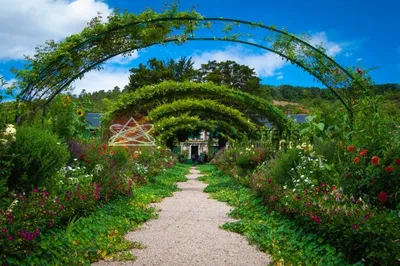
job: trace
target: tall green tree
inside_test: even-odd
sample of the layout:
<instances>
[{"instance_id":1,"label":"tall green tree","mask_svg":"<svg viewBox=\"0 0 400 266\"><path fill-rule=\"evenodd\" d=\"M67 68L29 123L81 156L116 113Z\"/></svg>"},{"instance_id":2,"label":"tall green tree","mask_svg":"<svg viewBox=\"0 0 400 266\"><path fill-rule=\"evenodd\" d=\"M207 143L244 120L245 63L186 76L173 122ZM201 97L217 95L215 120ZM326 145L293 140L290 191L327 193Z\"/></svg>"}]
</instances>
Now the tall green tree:
<instances>
[{"instance_id":1,"label":"tall green tree","mask_svg":"<svg viewBox=\"0 0 400 266\"><path fill-rule=\"evenodd\" d=\"M260 79L256 75L254 70L245 65L241 65L233 61L216 62L214 59L214 61L210 61L206 64L202 64L201 68L199 70L198 81L203 82L211 81L212 82L219 85L224 85L244 91L250 93L258 94L260 91Z\"/></svg>"},{"instance_id":2,"label":"tall green tree","mask_svg":"<svg viewBox=\"0 0 400 266\"><path fill-rule=\"evenodd\" d=\"M163 81L168 81L166 80L181 82L186 81L190 81L195 79L197 75L197 70L193 68L194 63L191 58L182 57L178 60L170 59L166 61L154 58L149 60L146 64L141 64L136 68L130 69L129 84L124 88L129 91L133 91L146 85L158 84Z\"/></svg>"}]
</instances>

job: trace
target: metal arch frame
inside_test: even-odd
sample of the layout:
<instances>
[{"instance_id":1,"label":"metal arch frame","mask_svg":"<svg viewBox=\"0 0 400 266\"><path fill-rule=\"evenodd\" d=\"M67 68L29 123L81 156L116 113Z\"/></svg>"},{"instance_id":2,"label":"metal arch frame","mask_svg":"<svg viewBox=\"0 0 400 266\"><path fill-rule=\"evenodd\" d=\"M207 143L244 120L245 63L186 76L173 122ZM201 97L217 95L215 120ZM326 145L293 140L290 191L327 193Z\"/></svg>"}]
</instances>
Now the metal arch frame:
<instances>
[{"instance_id":1,"label":"metal arch frame","mask_svg":"<svg viewBox=\"0 0 400 266\"><path fill-rule=\"evenodd\" d=\"M367 90L345 69L322 51L296 36L269 26L262 25L261 23L253 23L248 21L223 18L209 18L187 17L167 17L143 21L139 21L131 23L108 30L90 38L82 42L71 48L71 50L78 50L86 45L90 45L95 40L112 32L117 32L126 28L160 22L175 21L217 22L231 22L260 28L290 37L287 46L293 41L305 46L315 52L345 74L350 81L355 81L365 94ZM352 117L352 109L344 100L327 82L322 76L318 74L302 62L297 61L276 50L259 44L227 37L221 38L204 38L188 37L185 35L184 41L179 38L169 38L160 42L156 42L142 46L132 47L126 50L111 54L86 66L77 74L71 78L54 92L50 94L50 96L43 105L47 104L58 94L75 80L87 72L103 63L109 59L118 55L128 53L135 50L144 48L159 44L174 42L180 42L199 40L204 41L221 41L234 42L248 45L263 49L275 53L308 72L323 84L341 101ZM65 59L61 56L45 67L39 74L37 81L29 83L21 92L17 97L17 102L20 100L32 100L39 91L32 95L33 88L42 82L45 82L47 77L52 73L47 73L53 66ZM40 99L48 92L50 87L41 94ZM317 58L312 56L307 56L310 58Z\"/></svg>"}]
</instances>

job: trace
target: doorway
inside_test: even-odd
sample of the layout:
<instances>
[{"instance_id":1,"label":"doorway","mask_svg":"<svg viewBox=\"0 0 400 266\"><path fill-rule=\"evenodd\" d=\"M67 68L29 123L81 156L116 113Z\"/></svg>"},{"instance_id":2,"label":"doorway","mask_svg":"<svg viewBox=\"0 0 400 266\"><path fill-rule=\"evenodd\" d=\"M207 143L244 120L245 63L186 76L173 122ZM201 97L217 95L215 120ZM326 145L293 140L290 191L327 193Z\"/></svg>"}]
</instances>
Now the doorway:
<instances>
[{"instance_id":1,"label":"doorway","mask_svg":"<svg viewBox=\"0 0 400 266\"><path fill-rule=\"evenodd\" d=\"M198 156L199 150L199 146L191 146L191 157L192 161L195 160L197 161L199 154Z\"/></svg>"}]
</instances>

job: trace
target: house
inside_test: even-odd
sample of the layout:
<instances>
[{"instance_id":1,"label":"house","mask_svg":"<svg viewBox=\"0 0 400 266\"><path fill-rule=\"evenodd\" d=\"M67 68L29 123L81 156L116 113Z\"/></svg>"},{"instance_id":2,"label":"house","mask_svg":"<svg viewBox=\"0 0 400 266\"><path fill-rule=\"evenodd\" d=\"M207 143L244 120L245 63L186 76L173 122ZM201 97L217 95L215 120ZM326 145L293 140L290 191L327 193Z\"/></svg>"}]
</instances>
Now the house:
<instances>
[{"instance_id":1,"label":"house","mask_svg":"<svg viewBox=\"0 0 400 266\"><path fill-rule=\"evenodd\" d=\"M193 158L197 158L202 154L206 153L207 155L211 155L218 151L218 141L217 139L213 139L211 140L209 136L209 132L205 131L198 131L198 132L191 134L187 140L183 142L180 142L180 153L183 154L187 154L187 158L189 159ZM210 152L210 148L212 149Z\"/></svg>"}]
</instances>

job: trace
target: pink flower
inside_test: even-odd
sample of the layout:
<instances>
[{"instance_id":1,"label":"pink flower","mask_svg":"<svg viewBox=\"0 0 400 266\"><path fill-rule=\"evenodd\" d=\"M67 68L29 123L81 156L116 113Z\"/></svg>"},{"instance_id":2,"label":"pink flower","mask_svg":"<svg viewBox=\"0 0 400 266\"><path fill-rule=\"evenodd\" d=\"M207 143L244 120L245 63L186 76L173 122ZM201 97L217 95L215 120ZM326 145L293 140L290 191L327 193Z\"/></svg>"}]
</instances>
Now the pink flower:
<instances>
[{"instance_id":1,"label":"pink flower","mask_svg":"<svg viewBox=\"0 0 400 266\"><path fill-rule=\"evenodd\" d=\"M4 233L8 232L7 231L7 228L5 227L3 228L2 228L1 232Z\"/></svg>"},{"instance_id":2,"label":"pink flower","mask_svg":"<svg viewBox=\"0 0 400 266\"><path fill-rule=\"evenodd\" d=\"M357 68L356 71L359 75L362 75L363 73L361 69L359 68Z\"/></svg>"},{"instance_id":3,"label":"pink flower","mask_svg":"<svg viewBox=\"0 0 400 266\"><path fill-rule=\"evenodd\" d=\"M353 227L354 230L357 230L359 226L358 224L354 224Z\"/></svg>"}]
</instances>

